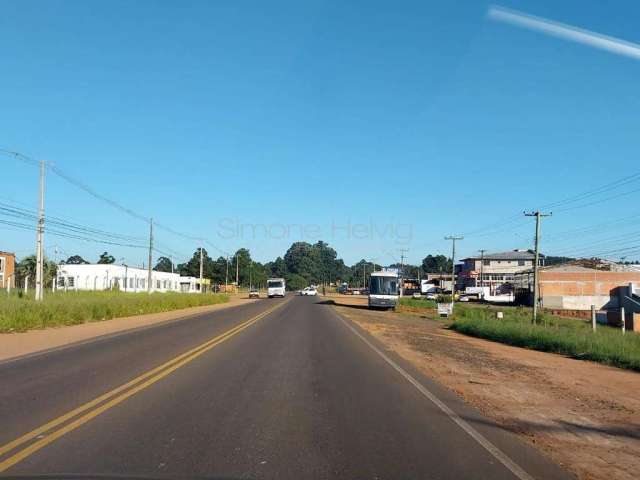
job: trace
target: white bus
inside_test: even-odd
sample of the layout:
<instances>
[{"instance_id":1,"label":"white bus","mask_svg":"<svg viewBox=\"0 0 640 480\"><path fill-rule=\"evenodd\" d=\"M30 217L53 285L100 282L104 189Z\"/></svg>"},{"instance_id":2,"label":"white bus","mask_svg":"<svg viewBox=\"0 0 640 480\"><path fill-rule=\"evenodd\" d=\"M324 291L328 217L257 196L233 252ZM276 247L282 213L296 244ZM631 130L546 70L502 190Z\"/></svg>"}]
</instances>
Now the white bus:
<instances>
[{"instance_id":1,"label":"white bus","mask_svg":"<svg viewBox=\"0 0 640 480\"><path fill-rule=\"evenodd\" d=\"M398 288L398 272L395 270L384 270L371 273L369 287L368 304L370 308L395 308L398 302L399 293Z\"/></svg>"},{"instance_id":2,"label":"white bus","mask_svg":"<svg viewBox=\"0 0 640 480\"><path fill-rule=\"evenodd\" d=\"M267 280L267 294L270 299L277 296L281 297L285 297L286 284L284 278L271 278Z\"/></svg>"}]
</instances>

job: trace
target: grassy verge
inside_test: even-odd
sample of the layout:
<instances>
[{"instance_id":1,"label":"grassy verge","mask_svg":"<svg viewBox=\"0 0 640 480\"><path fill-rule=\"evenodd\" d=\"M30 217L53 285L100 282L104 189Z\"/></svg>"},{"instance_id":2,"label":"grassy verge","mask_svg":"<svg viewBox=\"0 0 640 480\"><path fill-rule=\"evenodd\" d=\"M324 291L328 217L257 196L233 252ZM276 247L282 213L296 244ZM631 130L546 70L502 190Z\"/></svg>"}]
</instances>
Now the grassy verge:
<instances>
[{"instance_id":1,"label":"grassy verge","mask_svg":"<svg viewBox=\"0 0 640 480\"><path fill-rule=\"evenodd\" d=\"M640 371L640 335L629 332L623 336L619 329L598 325L597 332L593 332L589 323L575 319L569 319L546 315L535 324L530 323L531 314L529 309L513 308L500 309L505 314L503 319L496 319L496 309L464 306L457 304L452 328L462 333L525 348L562 354L581 359L585 359L633 370Z\"/></svg>"},{"instance_id":2,"label":"grassy verge","mask_svg":"<svg viewBox=\"0 0 640 480\"><path fill-rule=\"evenodd\" d=\"M402 312L425 313L435 314L437 304L434 300L430 300L419 298L420 299L409 297L404 297L399 299L399 303L396 310Z\"/></svg>"},{"instance_id":3,"label":"grassy verge","mask_svg":"<svg viewBox=\"0 0 640 480\"><path fill-rule=\"evenodd\" d=\"M122 317L175 310L190 307L223 303L229 300L229 295L219 294L154 293L150 295L145 293L101 292L59 292L46 294L43 302L35 302L32 296L4 295L0 293L0 333L19 331L56 326L71 325Z\"/></svg>"}]
</instances>

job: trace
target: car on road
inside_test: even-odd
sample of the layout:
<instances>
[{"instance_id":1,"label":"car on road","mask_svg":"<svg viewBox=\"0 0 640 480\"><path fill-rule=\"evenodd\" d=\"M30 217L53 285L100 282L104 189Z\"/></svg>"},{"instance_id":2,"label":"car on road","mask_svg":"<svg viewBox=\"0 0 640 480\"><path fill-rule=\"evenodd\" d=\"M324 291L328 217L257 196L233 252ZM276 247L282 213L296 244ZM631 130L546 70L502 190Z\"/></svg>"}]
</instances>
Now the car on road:
<instances>
[{"instance_id":1,"label":"car on road","mask_svg":"<svg viewBox=\"0 0 640 480\"><path fill-rule=\"evenodd\" d=\"M259 298L260 296L259 291L256 289L251 289L249 292L249 298Z\"/></svg>"},{"instance_id":2,"label":"car on road","mask_svg":"<svg viewBox=\"0 0 640 480\"><path fill-rule=\"evenodd\" d=\"M314 287L307 287L302 290L299 291L300 295L305 296L316 296L317 294L317 289Z\"/></svg>"}]
</instances>

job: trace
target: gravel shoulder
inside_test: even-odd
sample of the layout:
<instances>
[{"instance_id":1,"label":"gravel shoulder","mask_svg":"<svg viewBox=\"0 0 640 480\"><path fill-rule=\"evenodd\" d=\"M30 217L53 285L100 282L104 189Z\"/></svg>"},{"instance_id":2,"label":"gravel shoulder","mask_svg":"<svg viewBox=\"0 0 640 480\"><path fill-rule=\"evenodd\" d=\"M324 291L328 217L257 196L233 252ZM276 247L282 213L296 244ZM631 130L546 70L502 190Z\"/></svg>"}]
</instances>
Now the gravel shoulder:
<instances>
[{"instance_id":1,"label":"gravel shoulder","mask_svg":"<svg viewBox=\"0 0 640 480\"><path fill-rule=\"evenodd\" d=\"M640 374L594 363L567 358L560 355L528 350L466 336L448 329L445 323L416 313L402 313L371 311L365 308L366 297L333 297L338 312L356 323L379 339L388 347L418 367L422 372L455 392L503 427L518 434L581 479L637 479L640 466Z\"/></svg>"}]
</instances>

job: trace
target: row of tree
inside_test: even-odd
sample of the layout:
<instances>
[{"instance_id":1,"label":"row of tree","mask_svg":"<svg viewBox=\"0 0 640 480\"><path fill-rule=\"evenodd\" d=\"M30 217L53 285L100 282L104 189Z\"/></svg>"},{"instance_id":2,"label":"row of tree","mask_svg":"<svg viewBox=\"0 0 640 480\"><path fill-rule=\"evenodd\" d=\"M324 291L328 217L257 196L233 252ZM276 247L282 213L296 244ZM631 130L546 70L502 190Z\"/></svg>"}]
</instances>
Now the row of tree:
<instances>
[{"instance_id":1,"label":"row of tree","mask_svg":"<svg viewBox=\"0 0 640 480\"><path fill-rule=\"evenodd\" d=\"M221 256L216 259L211 258L207 251L203 248L203 276L210 279L215 283L235 282L237 273L239 286L264 286L268 277L284 278L291 289L299 289L311 284L320 284L334 282L346 282L352 285L366 285L371 272L381 267L363 259L351 266L347 266L342 259L338 258L336 251L325 242L320 241L316 243L294 242L284 255L264 264L252 259L249 250L241 248L232 257L226 258ZM404 276L416 278L427 272L449 272L451 268L451 260L443 255L427 255L420 265L403 265ZM178 265L174 269L182 275L199 276L200 266L200 249L197 249L188 262ZM160 257L154 268L159 271L172 271L173 265L168 257ZM390 267L401 267L393 263Z\"/></svg>"},{"instance_id":2,"label":"row of tree","mask_svg":"<svg viewBox=\"0 0 640 480\"><path fill-rule=\"evenodd\" d=\"M241 248L231 257L212 258L206 250L202 249L203 277L210 279L215 284L231 283L236 281L236 272L239 286L264 286L269 277L285 278L289 287L293 289L299 289L311 284L320 284L334 282L346 282L352 285L366 285L371 272L382 267L364 259L348 267L342 259L338 258L336 250L323 241L317 243L297 242L293 243L283 256L267 263L263 263L253 260L248 249ZM451 268L451 260L443 255L427 255L420 265L402 265L405 277L417 278L422 276L427 272L449 272ZM174 271L182 275L199 277L200 273L200 249L197 249L187 262L175 265L170 258L163 256L159 257L154 267L156 271L170 272ZM20 286L27 275L34 281L36 260L34 255L21 259L16 268L16 279ZM50 286L55 276L57 266L54 262L45 260L45 285ZM86 264L91 263L78 255L72 255L60 264ZM115 264L115 257L104 251L99 257L97 264ZM397 263L389 267L401 267Z\"/></svg>"}]
</instances>

